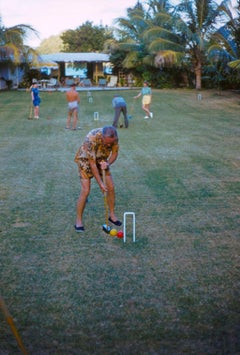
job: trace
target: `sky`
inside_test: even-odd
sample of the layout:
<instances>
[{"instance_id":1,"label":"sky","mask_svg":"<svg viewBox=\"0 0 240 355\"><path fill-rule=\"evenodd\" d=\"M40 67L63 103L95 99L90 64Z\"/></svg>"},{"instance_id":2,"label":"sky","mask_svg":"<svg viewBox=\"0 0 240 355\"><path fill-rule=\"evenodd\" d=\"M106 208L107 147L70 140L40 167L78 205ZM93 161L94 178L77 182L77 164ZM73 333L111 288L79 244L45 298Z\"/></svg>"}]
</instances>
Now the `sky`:
<instances>
[{"instance_id":1,"label":"sky","mask_svg":"<svg viewBox=\"0 0 240 355\"><path fill-rule=\"evenodd\" d=\"M119 17L126 17L126 8L132 7L136 4L137 0L54 0L0 0L0 13L2 20L2 24L6 27L10 27L19 24L26 24L30 25L39 32L39 39L36 37L30 38L25 42L33 47L38 46L42 40L48 38L52 35L58 35L62 32L69 29L75 29L87 21L91 21L95 25L113 25L113 20Z\"/></svg>"},{"instance_id":2,"label":"sky","mask_svg":"<svg viewBox=\"0 0 240 355\"><path fill-rule=\"evenodd\" d=\"M62 32L69 29L75 29L87 21L91 22L95 25L111 26L116 18L121 17L125 17L127 13L127 8L132 7L137 3L137 0L0 0L0 12L2 23L5 27L9 27L20 24L25 24L30 25L39 32L39 37L33 36L24 42L32 47L38 47L42 40L48 38L52 35L58 35ZM172 0L172 3L178 3L178 0ZM217 0L218 4L221 0ZM236 2L236 0L232 0L232 2Z\"/></svg>"}]
</instances>

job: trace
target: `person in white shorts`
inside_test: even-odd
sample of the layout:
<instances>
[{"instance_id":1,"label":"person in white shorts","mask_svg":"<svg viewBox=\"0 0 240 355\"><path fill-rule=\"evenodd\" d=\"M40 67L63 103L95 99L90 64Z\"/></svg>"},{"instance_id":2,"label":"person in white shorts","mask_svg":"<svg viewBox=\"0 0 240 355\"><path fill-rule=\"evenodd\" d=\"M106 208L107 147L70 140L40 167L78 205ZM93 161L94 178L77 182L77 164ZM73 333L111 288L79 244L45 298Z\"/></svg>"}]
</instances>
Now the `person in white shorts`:
<instances>
[{"instance_id":1,"label":"person in white shorts","mask_svg":"<svg viewBox=\"0 0 240 355\"><path fill-rule=\"evenodd\" d=\"M66 129L70 129L71 123L71 119L73 116L73 120L72 129L75 130L77 129L78 115L79 105L80 101L80 97L77 91L76 90L76 85L74 84L72 84L70 90L66 92L66 97L68 104L68 113L66 125Z\"/></svg>"}]
</instances>

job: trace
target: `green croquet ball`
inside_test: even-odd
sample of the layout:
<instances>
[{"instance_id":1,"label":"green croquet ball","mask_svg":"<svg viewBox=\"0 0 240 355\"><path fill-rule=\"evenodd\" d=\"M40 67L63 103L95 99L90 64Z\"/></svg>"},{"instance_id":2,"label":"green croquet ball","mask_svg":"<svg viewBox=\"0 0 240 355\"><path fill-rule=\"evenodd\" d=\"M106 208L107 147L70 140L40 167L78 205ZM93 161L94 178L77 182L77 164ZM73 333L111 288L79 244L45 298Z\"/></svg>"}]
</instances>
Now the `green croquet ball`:
<instances>
[{"instance_id":1,"label":"green croquet ball","mask_svg":"<svg viewBox=\"0 0 240 355\"><path fill-rule=\"evenodd\" d=\"M124 234L123 235L123 230L122 232L121 230L117 232L117 237L119 238L123 238Z\"/></svg>"},{"instance_id":2,"label":"green croquet ball","mask_svg":"<svg viewBox=\"0 0 240 355\"><path fill-rule=\"evenodd\" d=\"M116 236L118 232L117 231L116 229L111 229L110 232L111 237L112 236Z\"/></svg>"}]
</instances>

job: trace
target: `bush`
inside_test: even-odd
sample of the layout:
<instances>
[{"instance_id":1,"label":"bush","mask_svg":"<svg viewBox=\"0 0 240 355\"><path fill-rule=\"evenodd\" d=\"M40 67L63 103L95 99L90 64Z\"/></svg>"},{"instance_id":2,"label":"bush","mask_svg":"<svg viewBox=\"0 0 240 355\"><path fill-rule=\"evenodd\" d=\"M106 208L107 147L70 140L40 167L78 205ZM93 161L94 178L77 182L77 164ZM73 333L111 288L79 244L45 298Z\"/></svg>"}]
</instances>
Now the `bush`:
<instances>
[{"instance_id":1,"label":"bush","mask_svg":"<svg viewBox=\"0 0 240 355\"><path fill-rule=\"evenodd\" d=\"M31 86L33 81L33 79L40 80L41 78L41 74L38 70L32 69L28 71L26 71L26 72L21 83L19 84L19 88L27 88Z\"/></svg>"}]
</instances>

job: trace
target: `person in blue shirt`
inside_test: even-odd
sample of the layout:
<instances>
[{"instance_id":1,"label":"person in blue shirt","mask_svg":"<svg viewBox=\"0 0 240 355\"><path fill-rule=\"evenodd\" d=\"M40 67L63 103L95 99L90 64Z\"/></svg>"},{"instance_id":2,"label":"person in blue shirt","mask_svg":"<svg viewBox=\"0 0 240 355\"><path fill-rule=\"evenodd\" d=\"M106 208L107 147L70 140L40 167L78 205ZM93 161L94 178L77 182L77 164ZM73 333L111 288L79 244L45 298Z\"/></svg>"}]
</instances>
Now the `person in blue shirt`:
<instances>
[{"instance_id":1,"label":"person in blue shirt","mask_svg":"<svg viewBox=\"0 0 240 355\"><path fill-rule=\"evenodd\" d=\"M128 121L127 110L127 106L126 102L123 97L119 96L120 95L115 95L112 101L112 105L115 111L113 123L113 127L117 128L118 127L118 123L120 116L121 112L123 113L124 119L125 128L128 128ZM119 126L122 127L122 125Z\"/></svg>"},{"instance_id":2,"label":"person in blue shirt","mask_svg":"<svg viewBox=\"0 0 240 355\"><path fill-rule=\"evenodd\" d=\"M150 106L152 99L152 91L147 81L144 81L143 87L138 95L133 98L136 99L142 96L142 108L143 110L146 114L145 119L153 118L153 114L154 113L150 112Z\"/></svg>"},{"instance_id":3,"label":"person in blue shirt","mask_svg":"<svg viewBox=\"0 0 240 355\"><path fill-rule=\"evenodd\" d=\"M39 119L39 107L41 100L39 96L39 91L37 86L37 82L33 82L31 89L31 95L32 101L34 108L34 117L35 119Z\"/></svg>"}]
</instances>

